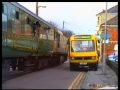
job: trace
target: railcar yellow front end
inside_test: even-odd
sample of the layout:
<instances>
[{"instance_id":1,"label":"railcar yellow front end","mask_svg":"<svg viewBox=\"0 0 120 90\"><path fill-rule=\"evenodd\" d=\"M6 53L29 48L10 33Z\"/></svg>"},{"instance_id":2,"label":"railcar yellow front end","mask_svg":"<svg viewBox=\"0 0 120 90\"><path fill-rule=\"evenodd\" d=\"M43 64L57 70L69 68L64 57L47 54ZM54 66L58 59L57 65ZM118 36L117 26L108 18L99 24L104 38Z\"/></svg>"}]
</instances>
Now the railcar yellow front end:
<instances>
[{"instance_id":1,"label":"railcar yellow front end","mask_svg":"<svg viewBox=\"0 0 120 90\"><path fill-rule=\"evenodd\" d=\"M70 38L69 51L69 56L70 70L72 70L77 67L91 67L95 69L96 70L97 70L98 62L98 54L97 50L96 41L97 41L95 37L90 35L77 35L78 36L73 36ZM82 37L84 36L84 38Z\"/></svg>"}]
</instances>

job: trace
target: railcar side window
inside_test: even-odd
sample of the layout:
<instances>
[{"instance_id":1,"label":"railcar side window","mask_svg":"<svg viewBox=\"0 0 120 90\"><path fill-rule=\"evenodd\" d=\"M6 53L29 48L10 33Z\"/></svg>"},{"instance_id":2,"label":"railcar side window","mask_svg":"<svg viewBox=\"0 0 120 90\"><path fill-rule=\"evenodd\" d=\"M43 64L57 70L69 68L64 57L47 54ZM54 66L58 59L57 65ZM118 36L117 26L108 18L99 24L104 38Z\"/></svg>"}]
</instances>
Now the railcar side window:
<instances>
[{"instance_id":1,"label":"railcar side window","mask_svg":"<svg viewBox=\"0 0 120 90\"><path fill-rule=\"evenodd\" d=\"M31 21L29 17L28 16L26 20L27 24L30 24L30 20Z\"/></svg>"},{"instance_id":2,"label":"railcar side window","mask_svg":"<svg viewBox=\"0 0 120 90\"><path fill-rule=\"evenodd\" d=\"M7 16L4 14L2 14L2 29L3 31L7 31Z\"/></svg>"},{"instance_id":3,"label":"railcar side window","mask_svg":"<svg viewBox=\"0 0 120 90\"><path fill-rule=\"evenodd\" d=\"M2 16L2 31L7 31L7 6L3 4L2 5L2 11L3 9L2 13L3 11Z\"/></svg>"},{"instance_id":4,"label":"railcar side window","mask_svg":"<svg viewBox=\"0 0 120 90\"><path fill-rule=\"evenodd\" d=\"M98 40L98 43L100 43L100 40Z\"/></svg>"},{"instance_id":5,"label":"railcar side window","mask_svg":"<svg viewBox=\"0 0 120 90\"><path fill-rule=\"evenodd\" d=\"M2 13L7 14L7 6L3 4L2 5Z\"/></svg>"},{"instance_id":6,"label":"railcar side window","mask_svg":"<svg viewBox=\"0 0 120 90\"><path fill-rule=\"evenodd\" d=\"M2 3L2 13L4 13L4 5Z\"/></svg>"},{"instance_id":7,"label":"railcar side window","mask_svg":"<svg viewBox=\"0 0 120 90\"><path fill-rule=\"evenodd\" d=\"M19 13L20 12L16 11L16 19L19 19Z\"/></svg>"}]
</instances>

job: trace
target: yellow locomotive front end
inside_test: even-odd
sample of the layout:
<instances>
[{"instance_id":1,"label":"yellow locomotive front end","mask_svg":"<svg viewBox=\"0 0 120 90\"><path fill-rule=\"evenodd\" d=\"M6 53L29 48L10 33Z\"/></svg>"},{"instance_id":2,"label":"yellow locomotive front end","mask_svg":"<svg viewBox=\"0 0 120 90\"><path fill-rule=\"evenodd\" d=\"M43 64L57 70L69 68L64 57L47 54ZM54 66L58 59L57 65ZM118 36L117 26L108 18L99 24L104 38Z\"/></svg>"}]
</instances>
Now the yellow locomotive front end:
<instances>
[{"instance_id":1,"label":"yellow locomotive front end","mask_svg":"<svg viewBox=\"0 0 120 90\"><path fill-rule=\"evenodd\" d=\"M69 56L70 70L72 70L77 67L91 67L95 69L96 70L97 70L98 62L98 58L97 45L97 41L96 37L95 37L91 35L74 35L76 36L72 36L70 39L69 50Z\"/></svg>"}]
</instances>

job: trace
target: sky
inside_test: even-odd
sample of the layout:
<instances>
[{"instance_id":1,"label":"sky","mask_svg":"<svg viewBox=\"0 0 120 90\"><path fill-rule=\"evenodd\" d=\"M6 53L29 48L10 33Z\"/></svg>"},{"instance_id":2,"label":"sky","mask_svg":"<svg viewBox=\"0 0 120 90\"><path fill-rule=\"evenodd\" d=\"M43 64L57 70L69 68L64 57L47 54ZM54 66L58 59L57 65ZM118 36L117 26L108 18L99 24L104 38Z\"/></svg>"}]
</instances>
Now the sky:
<instances>
[{"instance_id":1,"label":"sky","mask_svg":"<svg viewBox=\"0 0 120 90\"><path fill-rule=\"evenodd\" d=\"M54 22L58 27L58 28L63 29L63 20L64 22L64 30L70 30L75 34L96 34L96 30L97 22L96 14L97 14L106 9L106 2L38 2L38 6L46 6L44 7L39 7L39 17L43 18L44 20L49 22L50 21ZM36 2L17 2L22 5L34 13L36 13ZM118 2L108 2L107 5L107 9L108 9L116 5L118 5Z\"/></svg>"}]
</instances>

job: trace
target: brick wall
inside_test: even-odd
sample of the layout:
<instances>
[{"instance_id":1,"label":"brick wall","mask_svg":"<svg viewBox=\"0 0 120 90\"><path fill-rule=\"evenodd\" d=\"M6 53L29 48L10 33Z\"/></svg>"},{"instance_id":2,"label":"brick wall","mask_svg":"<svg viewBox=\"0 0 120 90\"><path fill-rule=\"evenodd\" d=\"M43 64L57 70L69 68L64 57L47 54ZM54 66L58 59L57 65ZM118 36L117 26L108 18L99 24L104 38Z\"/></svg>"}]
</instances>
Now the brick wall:
<instances>
[{"instance_id":1,"label":"brick wall","mask_svg":"<svg viewBox=\"0 0 120 90\"><path fill-rule=\"evenodd\" d=\"M118 29L116 28L109 28L108 31L109 32L111 36L110 41L107 45L106 43L106 54L107 56L111 54L112 53L114 53L114 47L117 42L118 44L117 40L118 42ZM104 43L102 46L102 53L104 49Z\"/></svg>"}]
</instances>

